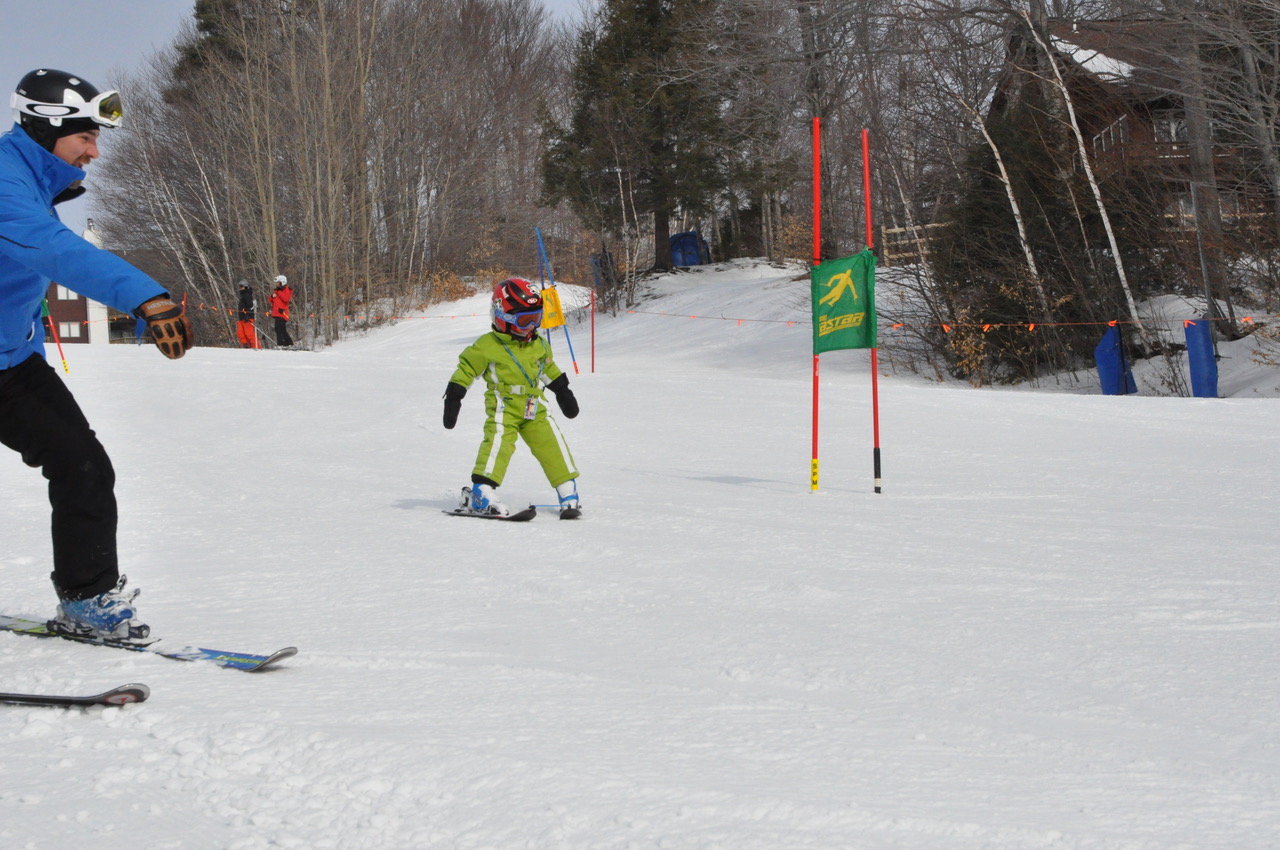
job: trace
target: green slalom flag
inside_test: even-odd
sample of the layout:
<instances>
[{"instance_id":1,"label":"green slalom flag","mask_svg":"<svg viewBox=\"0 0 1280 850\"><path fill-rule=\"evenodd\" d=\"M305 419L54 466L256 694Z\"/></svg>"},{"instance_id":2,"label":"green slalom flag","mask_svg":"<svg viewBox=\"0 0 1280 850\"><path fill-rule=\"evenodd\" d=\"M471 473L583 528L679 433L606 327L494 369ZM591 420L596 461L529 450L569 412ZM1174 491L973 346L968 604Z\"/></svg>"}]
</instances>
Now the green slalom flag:
<instances>
[{"instance_id":1,"label":"green slalom flag","mask_svg":"<svg viewBox=\"0 0 1280 850\"><path fill-rule=\"evenodd\" d=\"M876 259L871 250L865 248L860 254L825 262L811 269L811 288L813 315L813 351L815 355L828 351L846 349L877 348L877 324L874 300L874 278Z\"/></svg>"}]
</instances>

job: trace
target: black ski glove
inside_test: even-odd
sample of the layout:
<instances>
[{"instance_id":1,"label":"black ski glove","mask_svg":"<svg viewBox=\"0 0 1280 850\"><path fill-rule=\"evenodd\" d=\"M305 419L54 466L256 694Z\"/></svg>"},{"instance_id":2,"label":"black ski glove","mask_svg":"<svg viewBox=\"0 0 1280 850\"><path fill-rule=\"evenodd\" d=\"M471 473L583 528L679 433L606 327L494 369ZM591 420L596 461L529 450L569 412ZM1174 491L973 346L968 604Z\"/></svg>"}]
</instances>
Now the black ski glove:
<instances>
[{"instance_id":1,"label":"black ski glove","mask_svg":"<svg viewBox=\"0 0 1280 850\"><path fill-rule=\"evenodd\" d=\"M444 405L443 424L446 429L453 429L456 425L463 397L467 394L467 388L453 382L449 382L444 393Z\"/></svg>"},{"instance_id":2,"label":"black ski glove","mask_svg":"<svg viewBox=\"0 0 1280 850\"><path fill-rule=\"evenodd\" d=\"M579 405L573 392L569 388L567 375L561 373L559 377L547 384L547 388L554 393L559 407L566 418L573 419L579 414Z\"/></svg>"}]
</instances>

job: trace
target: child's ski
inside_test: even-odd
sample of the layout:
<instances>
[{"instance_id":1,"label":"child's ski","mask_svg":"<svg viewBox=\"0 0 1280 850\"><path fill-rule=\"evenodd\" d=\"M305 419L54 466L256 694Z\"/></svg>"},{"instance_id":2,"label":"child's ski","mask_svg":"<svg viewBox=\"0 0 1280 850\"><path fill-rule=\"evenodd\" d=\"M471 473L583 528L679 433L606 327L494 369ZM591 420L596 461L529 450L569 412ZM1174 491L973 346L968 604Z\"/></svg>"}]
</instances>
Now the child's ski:
<instances>
[{"instance_id":1,"label":"child's ski","mask_svg":"<svg viewBox=\"0 0 1280 850\"><path fill-rule=\"evenodd\" d=\"M531 521L536 515L536 507L530 507L509 515L500 515L468 510L463 508L457 508L443 511L446 515L469 517L484 519L517 522Z\"/></svg>"},{"instance_id":2,"label":"child's ski","mask_svg":"<svg viewBox=\"0 0 1280 850\"><path fill-rule=\"evenodd\" d=\"M89 696L48 695L9 693L0 693L0 703L19 705L61 707L115 706L145 701L150 695L150 689L144 684L134 683L113 688L100 694Z\"/></svg>"},{"instance_id":3,"label":"child's ski","mask_svg":"<svg viewBox=\"0 0 1280 850\"><path fill-rule=\"evenodd\" d=\"M286 647L268 655L229 652L192 646L170 649L158 646L158 642L146 643L133 643L59 634L48 627L48 623L0 615L0 630L40 637L60 637L77 642L149 653L176 660L194 661L206 660L223 667L247 671L259 671L297 654L297 647Z\"/></svg>"}]
</instances>

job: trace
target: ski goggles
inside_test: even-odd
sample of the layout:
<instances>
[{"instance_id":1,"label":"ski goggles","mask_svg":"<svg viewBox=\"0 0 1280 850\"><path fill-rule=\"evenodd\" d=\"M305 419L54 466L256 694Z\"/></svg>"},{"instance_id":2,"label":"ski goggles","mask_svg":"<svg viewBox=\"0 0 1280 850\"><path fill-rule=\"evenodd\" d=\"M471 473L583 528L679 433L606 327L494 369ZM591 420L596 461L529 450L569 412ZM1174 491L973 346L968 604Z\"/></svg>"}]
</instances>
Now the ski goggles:
<instances>
[{"instance_id":1,"label":"ski goggles","mask_svg":"<svg viewBox=\"0 0 1280 850\"><path fill-rule=\"evenodd\" d=\"M496 317L523 331L527 331L538 328L541 324L543 309L514 313L508 313L501 311L496 312Z\"/></svg>"},{"instance_id":2,"label":"ski goggles","mask_svg":"<svg viewBox=\"0 0 1280 850\"><path fill-rule=\"evenodd\" d=\"M77 98L79 103L52 104L29 99L15 92L11 95L10 107L26 114L46 119L55 126L60 126L63 119L88 118L101 125L114 128L120 126L123 116L123 103L120 94L114 90L108 90L97 95L87 102L79 98L73 90L67 90L67 96Z\"/></svg>"}]
</instances>

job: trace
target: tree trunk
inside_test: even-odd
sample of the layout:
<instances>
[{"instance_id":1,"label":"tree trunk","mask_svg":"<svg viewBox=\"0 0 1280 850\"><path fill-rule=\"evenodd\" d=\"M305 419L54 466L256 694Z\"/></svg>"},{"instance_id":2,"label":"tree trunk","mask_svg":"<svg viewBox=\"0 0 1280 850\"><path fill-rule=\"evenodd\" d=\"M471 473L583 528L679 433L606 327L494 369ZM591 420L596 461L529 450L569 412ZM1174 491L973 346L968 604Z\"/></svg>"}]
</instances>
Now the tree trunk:
<instances>
[{"instance_id":1,"label":"tree trunk","mask_svg":"<svg viewBox=\"0 0 1280 850\"><path fill-rule=\"evenodd\" d=\"M1224 240L1218 184L1215 171L1212 132L1197 44L1192 39L1185 47L1181 64L1185 71L1184 109L1186 120L1190 156L1191 188L1197 232L1200 263L1209 315L1214 318L1222 318L1217 302L1220 298L1226 304L1231 321L1220 324L1219 330L1230 338L1237 338L1234 322L1234 311L1224 273Z\"/></svg>"},{"instance_id":2,"label":"tree trunk","mask_svg":"<svg viewBox=\"0 0 1280 850\"><path fill-rule=\"evenodd\" d=\"M1249 99L1247 110L1250 117L1249 133L1256 143L1261 157L1264 173L1271 191L1272 221L1273 232L1276 244L1280 244L1280 158L1277 154L1277 140L1274 105L1264 94L1263 76L1258 65L1257 58L1249 45L1243 45L1241 51Z\"/></svg>"},{"instance_id":3,"label":"tree trunk","mask_svg":"<svg viewBox=\"0 0 1280 850\"><path fill-rule=\"evenodd\" d=\"M670 211L663 208L654 211L654 268L658 270L672 270L673 262L670 241Z\"/></svg>"}]
</instances>

